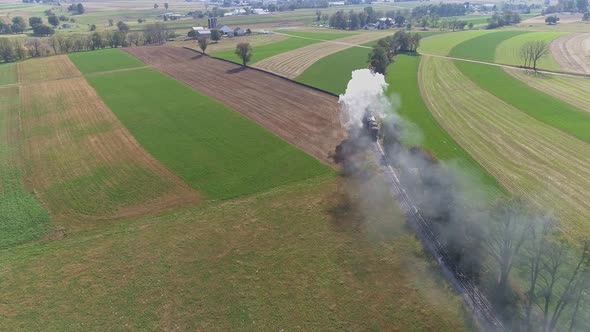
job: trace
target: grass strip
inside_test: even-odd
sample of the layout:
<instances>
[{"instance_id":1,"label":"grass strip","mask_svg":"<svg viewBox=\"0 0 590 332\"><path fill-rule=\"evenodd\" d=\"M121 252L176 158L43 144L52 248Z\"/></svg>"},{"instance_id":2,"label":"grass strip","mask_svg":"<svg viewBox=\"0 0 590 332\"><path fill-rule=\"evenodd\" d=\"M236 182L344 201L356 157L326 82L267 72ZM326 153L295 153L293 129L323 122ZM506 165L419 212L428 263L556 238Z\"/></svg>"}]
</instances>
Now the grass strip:
<instances>
[{"instance_id":1,"label":"grass strip","mask_svg":"<svg viewBox=\"0 0 590 332\"><path fill-rule=\"evenodd\" d=\"M131 68L144 66L141 62L132 56L118 49L104 49L95 51L72 53L68 54L69 58L82 73L85 74Z\"/></svg>"},{"instance_id":2,"label":"grass strip","mask_svg":"<svg viewBox=\"0 0 590 332\"><path fill-rule=\"evenodd\" d=\"M248 64L251 65L261 60L302 47L320 42L316 40L297 38L289 38L278 42L254 47L253 46L252 57ZM241 64L242 60L235 54L234 50L229 50L211 54L212 56L224 59Z\"/></svg>"},{"instance_id":3,"label":"grass strip","mask_svg":"<svg viewBox=\"0 0 590 332\"><path fill-rule=\"evenodd\" d=\"M538 120L572 135L582 140L590 142L590 113L578 109L556 98L543 93L529 86L525 83L511 76L499 67L462 61L455 61L455 64L463 74L482 88L502 100L510 104L534 118Z\"/></svg>"},{"instance_id":4,"label":"grass strip","mask_svg":"<svg viewBox=\"0 0 590 332\"><path fill-rule=\"evenodd\" d=\"M491 62L495 61L496 49L499 44L504 41L529 32L524 31L499 31L493 33L482 35L462 42L453 47L448 55L455 57L465 58Z\"/></svg>"}]
</instances>

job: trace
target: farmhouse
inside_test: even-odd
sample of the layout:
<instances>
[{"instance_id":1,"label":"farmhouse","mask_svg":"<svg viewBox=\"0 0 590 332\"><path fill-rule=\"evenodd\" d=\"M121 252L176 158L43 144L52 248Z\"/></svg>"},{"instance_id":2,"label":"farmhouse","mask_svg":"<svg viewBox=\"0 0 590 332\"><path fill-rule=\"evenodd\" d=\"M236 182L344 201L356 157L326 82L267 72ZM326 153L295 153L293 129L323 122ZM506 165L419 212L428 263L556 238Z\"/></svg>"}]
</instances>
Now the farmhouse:
<instances>
[{"instance_id":1,"label":"farmhouse","mask_svg":"<svg viewBox=\"0 0 590 332\"><path fill-rule=\"evenodd\" d=\"M230 36L230 35L233 36L233 29L232 29L226 25L225 25L220 28L219 29L219 30L223 35Z\"/></svg>"}]
</instances>

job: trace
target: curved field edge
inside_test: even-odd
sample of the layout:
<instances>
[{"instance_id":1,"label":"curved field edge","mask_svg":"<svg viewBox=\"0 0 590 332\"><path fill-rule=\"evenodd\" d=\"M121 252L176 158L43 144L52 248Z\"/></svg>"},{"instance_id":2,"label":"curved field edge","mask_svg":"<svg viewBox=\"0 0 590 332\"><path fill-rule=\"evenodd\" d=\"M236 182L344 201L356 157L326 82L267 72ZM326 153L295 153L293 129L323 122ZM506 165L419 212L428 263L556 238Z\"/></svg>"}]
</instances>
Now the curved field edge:
<instances>
[{"instance_id":1,"label":"curved field edge","mask_svg":"<svg viewBox=\"0 0 590 332\"><path fill-rule=\"evenodd\" d=\"M456 45L450 50L449 55L453 57L464 58L490 62L494 62L497 46L504 41L529 32L524 31L497 31L495 32L475 37L464 41Z\"/></svg>"},{"instance_id":2,"label":"curved field edge","mask_svg":"<svg viewBox=\"0 0 590 332\"><path fill-rule=\"evenodd\" d=\"M493 95L473 82L456 67L454 61L432 57L428 57L423 60L423 67L420 73L422 91L426 103L438 121L454 137L456 141L492 174L509 192L526 199L538 206L555 214L562 222L561 226L565 233L574 238L579 238L587 233L589 226L587 222L590 212L590 203L587 199L590 186L590 145L555 128L539 121ZM456 91L468 91L457 95Z\"/></svg>"},{"instance_id":3,"label":"curved field edge","mask_svg":"<svg viewBox=\"0 0 590 332\"><path fill-rule=\"evenodd\" d=\"M397 108L397 112L410 123L405 124L410 128L403 133L404 143L409 146L419 146L429 152L439 160L455 163L473 178L481 180L483 184L492 187L494 191L502 192L504 190L493 176L486 171L470 154L466 152L438 122L423 101L419 79L421 56L398 55L394 63L389 66L386 75L386 81L389 85L387 93L393 100L392 104Z\"/></svg>"},{"instance_id":4,"label":"curved field edge","mask_svg":"<svg viewBox=\"0 0 590 332\"><path fill-rule=\"evenodd\" d=\"M574 136L586 142L590 142L590 113L578 109L558 99L544 93L529 86L525 83L509 75L504 69L500 67L463 61L455 61L456 67L468 78L485 90L502 100L510 104L534 118L538 120Z\"/></svg>"},{"instance_id":5,"label":"curved field edge","mask_svg":"<svg viewBox=\"0 0 590 332\"><path fill-rule=\"evenodd\" d=\"M376 45L378 41L374 41L360 45L364 47L353 47L333 54L320 59L313 64L300 75L295 78L296 81L336 94L340 94L344 93L348 82L351 78L352 71L359 69L367 68L369 54L371 50L367 48ZM429 37L443 32L437 31L418 31L417 33L424 37Z\"/></svg>"},{"instance_id":6,"label":"curved field edge","mask_svg":"<svg viewBox=\"0 0 590 332\"><path fill-rule=\"evenodd\" d=\"M506 72L530 86L538 90L561 100L583 111L590 112L590 99L589 95L590 87L590 78L575 77L562 75L557 75L538 73L534 73L525 71L505 68Z\"/></svg>"},{"instance_id":7,"label":"curved field edge","mask_svg":"<svg viewBox=\"0 0 590 332\"><path fill-rule=\"evenodd\" d=\"M19 126L20 97L18 87L0 88L0 249L36 239L48 233L53 227L50 222L50 216L48 212L35 197L35 196L27 191L22 180L21 160L20 155L21 150Z\"/></svg>"},{"instance_id":8,"label":"curved field edge","mask_svg":"<svg viewBox=\"0 0 590 332\"><path fill-rule=\"evenodd\" d=\"M129 329L150 330L158 329L209 330L213 326L220 329L271 330L279 326L298 326L305 330L360 330L383 329L455 331L469 331L461 299L449 289L429 255L424 252L419 242L404 226L404 219L384 187L372 186L374 197L383 197L385 210L367 215L348 202L346 187L333 179L306 181L231 201L213 203L169 214L128 221L70 236L58 241L32 244L0 252L3 315L0 330L116 330L124 323Z\"/></svg>"},{"instance_id":9,"label":"curved field edge","mask_svg":"<svg viewBox=\"0 0 590 332\"><path fill-rule=\"evenodd\" d=\"M151 69L140 69L132 71L112 73L86 78L109 107L146 150L193 187L215 199L225 199L253 193L291 182L305 179L332 172L329 168L305 153L270 133L260 126L216 101L163 74Z\"/></svg>"},{"instance_id":10,"label":"curved field edge","mask_svg":"<svg viewBox=\"0 0 590 332\"><path fill-rule=\"evenodd\" d=\"M548 46L552 41L561 36L569 34L564 32L529 32L529 33L518 35L503 41L496 46L494 62L511 65L524 65L519 55L520 49L526 42L542 41L546 42ZM551 53L549 52L546 56L540 59L538 63L538 68L557 71L561 69Z\"/></svg>"},{"instance_id":11,"label":"curved field edge","mask_svg":"<svg viewBox=\"0 0 590 332\"><path fill-rule=\"evenodd\" d=\"M273 56L282 53L302 47L320 42L319 40L315 40L291 37L280 41L259 46L253 47L252 52L252 57L249 63L247 64L252 65L259 61ZM209 54L214 57L231 61L242 65L242 61L235 53L233 50L218 52Z\"/></svg>"},{"instance_id":12,"label":"curved field edge","mask_svg":"<svg viewBox=\"0 0 590 332\"><path fill-rule=\"evenodd\" d=\"M472 38L497 32L493 30L469 30L467 31L460 31L441 34L424 39L419 45L418 52L425 54L431 54L445 56L449 55L452 48L461 43Z\"/></svg>"}]
</instances>

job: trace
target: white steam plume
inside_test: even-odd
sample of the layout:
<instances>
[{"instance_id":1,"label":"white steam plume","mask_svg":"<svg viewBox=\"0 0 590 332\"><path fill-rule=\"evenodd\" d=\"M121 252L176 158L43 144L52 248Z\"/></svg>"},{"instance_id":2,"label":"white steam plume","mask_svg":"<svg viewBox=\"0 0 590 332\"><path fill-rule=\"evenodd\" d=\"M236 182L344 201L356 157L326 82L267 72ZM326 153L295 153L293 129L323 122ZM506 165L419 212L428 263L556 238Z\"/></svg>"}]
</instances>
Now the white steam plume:
<instances>
[{"instance_id":1,"label":"white steam plume","mask_svg":"<svg viewBox=\"0 0 590 332\"><path fill-rule=\"evenodd\" d=\"M379 73L374 73L367 69L360 69L352 72L352 78L348 83L345 94L340 96L339 102L342 110L341 115L341 120L344 127L348 129L357 128L362 126L362 120L366 111L371 111L377 117L383 118L386 112L392 108L384 93L388 85L383 75Z\"/></svg>"}]
</instances>

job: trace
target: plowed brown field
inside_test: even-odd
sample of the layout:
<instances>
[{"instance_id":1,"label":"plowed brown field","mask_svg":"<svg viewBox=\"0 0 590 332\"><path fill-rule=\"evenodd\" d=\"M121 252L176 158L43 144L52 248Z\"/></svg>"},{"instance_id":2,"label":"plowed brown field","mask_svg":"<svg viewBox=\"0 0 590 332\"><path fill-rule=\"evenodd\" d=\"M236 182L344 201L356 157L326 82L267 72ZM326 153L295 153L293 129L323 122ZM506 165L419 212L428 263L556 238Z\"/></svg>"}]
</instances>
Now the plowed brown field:
<instances>
[{"instance_id":1,"label":"plowed brown field","mask_svg":"<svg viewBox=\"0 0 590 332\"><path fill-rule=\"evenodd\" d=\"M172 47L161 46L157 47L145 47L129 48L125 50L158 70L169 75L201 92L218 100L251 119L275 134L327 164L333 165L332 155L336 147L344 137L339 118L339 109L336 97L321 92L269 74L220 60L202 56L190 50Z\"/></svg>"},{"instance_id":2,"label":"plowed brown field","mask_svg":"<svg viewBox=\"0 0 590 332\"><path fill-rule=\"evenodd\" d=\"M590 33L580 33L578 34L571 34L555 39L550 46L552 55L563 70L588 74L590 74Z\"/></svg>"},{"instance_id":3,"label":"plowed brown field","mask_svg":"<svg viewBox=\"0 0 590 332\"><path fill-rule=\"evenodd\" d=\"M276 55L257 62L252 66L254 67L266 70L288 78L294 78L300 75L310 66L322 58L345 49L381 38L387 35L385 32L370 32L368 33L362 33L352 36L310 45L287 52Z\"/></svg>"},{"instance_id":4,"label":"plowed brown field","mask_svg":"<svg viewBox=\"0 0 590 332\"><path fill-rule=\"evenodd\" d=\"M27 185L42 200L59 222L70 229L84 227L101 220L133 216L157 212L197 202L199 195L145 151L119 121L82 77L75 77L21 85L21 104L19 136L22 140L23 152L24 177ZM52 62L60 68L69 68L71 64L67 57L53 57ZM26 77L25 82L31 82L28 69L18 77ZM77 71L71 76L82 76ZM60 63L54 59L59 59L65 63Z\"/></svg>"}]
</instances>

